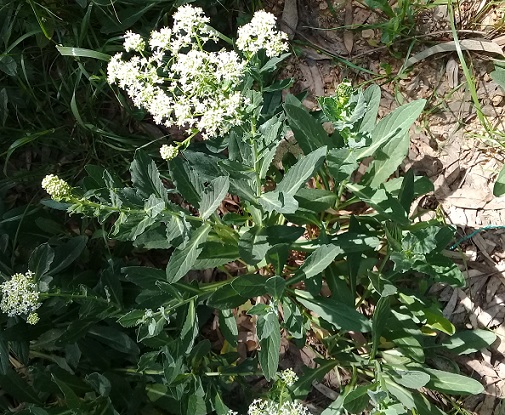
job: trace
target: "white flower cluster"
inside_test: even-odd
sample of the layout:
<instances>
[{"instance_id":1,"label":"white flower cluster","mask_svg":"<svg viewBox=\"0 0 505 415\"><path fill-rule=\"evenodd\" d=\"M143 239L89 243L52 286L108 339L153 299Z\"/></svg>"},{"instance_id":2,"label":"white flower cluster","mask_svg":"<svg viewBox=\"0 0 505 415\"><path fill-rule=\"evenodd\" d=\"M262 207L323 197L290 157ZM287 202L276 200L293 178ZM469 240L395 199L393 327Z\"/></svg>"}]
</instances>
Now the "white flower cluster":
<instances>
[{"instance_id":1,"label":"white flower cluster","mask_svg":"<svg viewBox=\"0 0 505 415\"><path fill-rule=\"evenodd\" d=\"M72 193L72 189L70 185L62 179L55 175L51 174L50 175L46 175L42 181L42 188L50 195L52 199L56 201L60 201L65 200L70 198Z\"/></svg>"},{"instance_id":2,"label":"white flower cluster","mask_svg":"<svg viewBox=\"0 0 505 415\"><path fill-rule=\"evenodd\" d=\"M237 48L247 54L253 55L260 50L264 49L268 57L275 57L288 50L288 35L285 33L276 29L276 17L270 13L263 11L257 11L254 15L250 23L243 26L238 29L238 38L236 42Z\"/></svg>"},{"instance_id":3,"label":"white flower cluster","mask_svg":"<svg viewBox=\"0 0 505 415\"><path fill-rule=\"evenodd\" d=\"M2 294L2 299L0 303L0 309L10 317L18 315L28 314L27 321L30 324L36 324L39 319L37 313L33 312L41 306L39 299L39 292L33 278L34 274L30 271L24 274L18 273L14 274L9 281L4 282L0 287Z\"/></svg>"},{"instance_id":4,"label":"white flower cluster","mask_svg":"<svg viewBox=\"0 0 505 415\"><path fill-rule=\"evenodd\" d=\"M139 35L127 31L125 36L124 47L126 51L139 52L141 56L135 54L128 59L124 59L122 52L113 56L108 65L108 82L126 90L136 107L145 108L153 117L155 123L169 127L173 125L186 129L189 135L200 131L206 139L226 134L233 127L242 124L243 112L249 102L240 92L242 82L248 61L241 58L236 52L223 50L211 52L204 49L206 42L218 40L217 32L209 26L209 19L200 8L186 5L179 8L173 16L174 22L172 29L166 27L152 33L147 43ZM266 49L268 56L275 56L287 49L287 35L275 30L275 16L262 11L256 13L252 22L239 30L240 35L236 45L249 57L259 49ZM173 151L165 148L162 154L172 157Z\"/></svg>"},{"instance_id":5,"label":"white flower cluster","mask_svg":"<svg viewBox=\"0 0 505 415\"><path fill-rule=\"evenodd\" d=\"M178 152L179 151L177 146L169 145L164 144L160 149L160 152L161 158L168 161L173 159L177 156Z\"/></svg>"},{"instance_id":6,"label":"white flower cluster","mask_svg":"<svg viewBox=\"0 0 505 415\"><path fill-rule=\"evenodd\" d=\"M294 385L294 383L298 380L298 376L296 374L292 369L288 368L279 373L279 379L284 382L286 386L290 387Z\"/></svg>"},{"instance_id":7,"label":"white flower cluster","mask_svg":"<svg viewBox=\"0 0 505 415\"><path fill-rule=\"evenodd\" d=\"M280 404L271 400L261 399L255 399L251 404L248 409L248 415L310 415L309 409L300 403L294 402L284 402Z\"/></svg>"}]
</instances>

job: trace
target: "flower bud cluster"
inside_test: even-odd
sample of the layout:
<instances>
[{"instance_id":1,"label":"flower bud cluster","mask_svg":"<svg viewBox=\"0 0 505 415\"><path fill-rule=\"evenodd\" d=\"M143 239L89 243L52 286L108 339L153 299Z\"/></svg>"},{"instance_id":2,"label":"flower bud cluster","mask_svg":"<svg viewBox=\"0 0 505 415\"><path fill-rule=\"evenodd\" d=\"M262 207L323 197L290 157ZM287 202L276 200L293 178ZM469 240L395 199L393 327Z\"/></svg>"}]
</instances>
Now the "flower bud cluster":
<instances>
[{"instance_id":1,"label":"flower bud cluster","mask_svg":"<svg viewBox=\"0 0 505 415\"><path fill-rule=\"evenodd\" d=\"M36 284L34 281L34 274L29 270L26 274L16 273L9 280L0 285L0 287L2 294L2 299L0 303L0 309L10 317L24 315L28 314L27 322L31 324L36 324L38 317L37 313L32 313L42 305L39 301L39 292Z\"/></svg>"},{"instance_id":2,"label":"flower bud cluster","mask_svg":"<svg viewBox=\"0 0 505 415\"><path fill-rule=\"evenodd\" d=\"M160 152L161 158L168 161L173 159L177 156L178 152L179 151L177 146L164 144L160 149Z\"/></svg>"},{"instance_id":3,"label":"flower bud cluster","mask_svg":"<svg viewBox=\"0 0 505 415\"><path fill-rule=\"evenodd\" d=\"M210 52L204 48L207 42L218 40L217 32L208 25L210 21L201 8L186 5L179 8L173 16L174 22L172 29L166 27L151 33L148 42L144 41L140 35L128 31L125 36L124 49L134 55L126 60L121 52L113 56L108 65L108 82L126 90L134 105L146 109L153 117L155 123L169 127L174 125L184 129L190 134L200 131L205 139L225 135L230 129L243 123L245 109L249 102L240 92L249 61L243 59L234 51L219 50ZM261 48L267 49L267 56L274 56L288 48L285 41L288 37L275 30L275 17L265 12L257 12L248 29L242 32L239 49L243 50L248 57ZM174 147L162 149L162 156L173 157ZM252 34L247 30L261 30ZM248 41L246 36L255 36Z\"/></svg>"},{"instance_id":4,"label":"flower bud cluster","mask_svg":"<svg viewBox=\"0 0 505 415\"><path fill-rule=\"evenodd\" d=\"M279 378L285 385L289 387L293 386L296 381L298 380L298 376L296 374L292 369L289 368L284 370L278 374Z\"/></svg>"},{"instance_id":5,"label":"flower bud cluster","mask_svg":"<svg viewBox=\"0 0 505 415\"><path fill-rule=\"evenodd\" d=\"M68 200L72 195L72 189L70 185L66 182L55 175L51 174L50 175L46 175L42 181L42 186L45 191L50 195L53 200L57 201L61 201Z\"/></svg>"}]
</instances>

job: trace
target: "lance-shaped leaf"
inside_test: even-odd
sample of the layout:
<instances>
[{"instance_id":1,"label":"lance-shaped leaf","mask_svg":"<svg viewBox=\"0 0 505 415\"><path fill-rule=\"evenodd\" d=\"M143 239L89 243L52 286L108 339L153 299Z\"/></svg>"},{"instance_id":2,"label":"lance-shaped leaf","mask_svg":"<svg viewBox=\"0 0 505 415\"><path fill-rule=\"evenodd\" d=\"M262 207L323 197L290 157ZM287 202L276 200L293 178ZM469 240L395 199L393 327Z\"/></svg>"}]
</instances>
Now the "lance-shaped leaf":
<instances>
[{"instance_id":1,"label":"lance-shaped leaf","mask_svg":"<svg viewBox=\"0 0 505 415\"><path fill-rule=\"evenodd\" d=\"M167 192L160 178L159 172L154 161L142 150L137 150L135 154L135 158L130 167L131 179L136 189L143 197L147 198L153 194L165 201L168 202L168 197Z\"/></svg>"},{"instance_id":2,"label":"lance-shaped leaf","mask_svg":"<svg viewBox=\"0 0 505 415\"><path fill-rule=\"evenodd\" d=\"M210 225L204 224L193 233L184 248L180 250L178 249L174 251L167 265L166 272L167 280L171 283L177 282L179 280L191 270L199 255L202 250L201 244L203 244L206 240L210 230Z\"/></svg>"},{"instance_id":3,"label":"lance-shaped leaf","mask_svg":"<svg viewBox=\"0 0 505 415\"><path fill-rule=\"evenodd\" d=\"M200 203L200 214L201 218L205 220L211 216L215 211L218 207L228 192L229 186L230 184L228 176L221 176L211 181L210 186L208 190L203 193L202 199Z\"/></svg>"}]
</instances>

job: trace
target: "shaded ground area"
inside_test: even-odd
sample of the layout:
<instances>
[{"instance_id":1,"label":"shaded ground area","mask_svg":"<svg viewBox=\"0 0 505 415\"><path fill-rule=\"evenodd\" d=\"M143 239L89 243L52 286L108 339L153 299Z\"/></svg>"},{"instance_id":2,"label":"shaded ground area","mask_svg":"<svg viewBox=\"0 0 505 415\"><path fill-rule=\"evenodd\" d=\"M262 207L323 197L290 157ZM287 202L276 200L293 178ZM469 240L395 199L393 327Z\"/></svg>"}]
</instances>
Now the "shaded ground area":
<instances>
[{"instance_id":1,"label":"shaded ground area","mask_svg":"<svg viewBox=\"0 0 505 415\"><path fill-rule=\"evenodd\" d=\"M459 358L457 362L461 370L482 381L486 388L485 394L464 400L465 409L481 415L505 413L505 267L505 197L495 198L492 192L493 184L504 160L505 153L499 143L504 141L505 123L505 91L491 79L490 74L494 69L494 60L504 60L505 32L505 6L502 2L465 1L453 6L454 24L476 91L476 95L489 128L484 128L471 93L471 87L462 70L451 29L451 10L444 6L411 3L409 11L395 27L381 10L372 10L358 1L294 0L272 1L267 6L281 18L284 28L293 38L298 56L292 58L286 68L286 76L293 76L297 81L290 92L309 91L305 104L309 109L317 106L314 96L331 95L340 81L347 78L356 83L378 82L382 89L381 116L400 104L419 98L427 99L426 111L411 132L411 143L403 168L404 172L411 168L431 179L435 186L435 193L418 201L417 214L424 220L437 215L456 227L459 239L448 255L455 260L467 278L467 288L457 289L441 285L432 288L443 305L444 315L458 327L492 329L498 338L490 349ZM337 381L328 377L324 383L314 385L324 398L336 399L331 386ZM310 365L313 357L305 348L301 355L293 357L286 353L286 358L290 366L301 360ZM431 362L448 371L447 362ZM390 1L393 8L399 4Z\"/></svg>"}]
</instances>

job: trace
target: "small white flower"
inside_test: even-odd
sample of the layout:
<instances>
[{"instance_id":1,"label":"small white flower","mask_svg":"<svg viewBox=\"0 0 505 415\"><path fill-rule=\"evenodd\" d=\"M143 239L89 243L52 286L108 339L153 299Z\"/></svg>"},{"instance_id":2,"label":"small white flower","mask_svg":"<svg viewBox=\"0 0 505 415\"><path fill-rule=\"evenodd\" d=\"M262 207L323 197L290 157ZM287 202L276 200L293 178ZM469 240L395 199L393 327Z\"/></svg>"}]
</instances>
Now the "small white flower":
<instances>
[{"instance_id":1,"label":"small white flower","mask_svg":"<svg viewBox=\"0 0 505 415\"><path fill-rule=\"evenodd\" d=\"M298 380L298 376L296 374L292 369L288 368L279 373L279 378L289 387L293 386L294 383Z\"/></svg>"},{"instance_id":2,"label":"small white flower","mask_svg":"<svg viewBox=\"0 0 505 415\"><path fill-rule=\"evenodd\" d=\"M312 415L305 406L300 403L292 402L284 402L281 404L275 402L271 400L261 399L255 399L249 407L248 411L248 415Z\"/></svg>"},{"instance_id":3,"label":"small white flower","mask_svg":"<svg viewBox=\"0 0 505 415\"><path fill-rule=\"evenodd\" d=\"M27 318L27 323L33 325L37 324L40 319L37 313L30 313Z\"/></svg>"},{"instance_id":4,"label":"small white flower","mask_svg":"<svg viewBox=\"0 0 505 415\"><path fill-rule=\"evenodd\" d=\"M70 185L66 182L55 175L51 174L45 176L41 184L43 189L50 195L53 200L58 201L66 200L71 197L72 189Z\"/></svg>"},{"instance_id":5,"label":"small white flower","mask_svg":"<svg viewBox=\"0 0 505 415\"><path fill-rule=\"evenodd\" d=\"M238 29L238 38L236 42L238 49L248 54L252 55L264 48L268 57L275 57L288 50L288 35L285 33L276 29L276 19L273 14L260 10L255 13L250 23L243 26Z\"/></svg>"},{"instance_id":6,"label":"small white flower","mask_svg":"<svg viewBox=\"0 0 505 415\"><path fill-rule=\"evenodd\" d=\"M168 145L164 144L160 149L161 158L168 161L173 159L177 156L178 152L178 147L172 145Z\"/></svg>"},{"instance_id":7,"label":"small white flower","mask_svg":"<svg viewBox=\"0 0 505 415\"><path fill-rule=\"evenodd\" d=\"M29 271L24 274L18 273L14 274L9 280L0 285L0 287L2 294L2 299L0 303L0 309L10 317L18 315L29 314L29 324L35 324L38 320L38 315L32 312L41 306L39 300L39 292L37 286L34 281L34 273Z\"/></svg>"},{"instance_id":8,"label":"small white flower","mask_svg":"<svg viewBox=\"0 0 505 415\"><path fill-rule=\"evenodd\" d=\"M151 50L159 50L164 51L170 49L170 45L172 38L172 30L167 27L163 27L159 31L155 31L151 32L149 43Z\"/></svg>"},{"instance_id":9,"label":"small white flower","mask_svg":"<svg viewBox=\"0 0 505 415\"><path fill-rule=\"evenodd\" d=\"M145 42L142 37L138 34L134 33L131 31L126 31L123 45L126 51L133 51L140 52L144 50L145 46Z\"/></svg>"}]
</instances>

